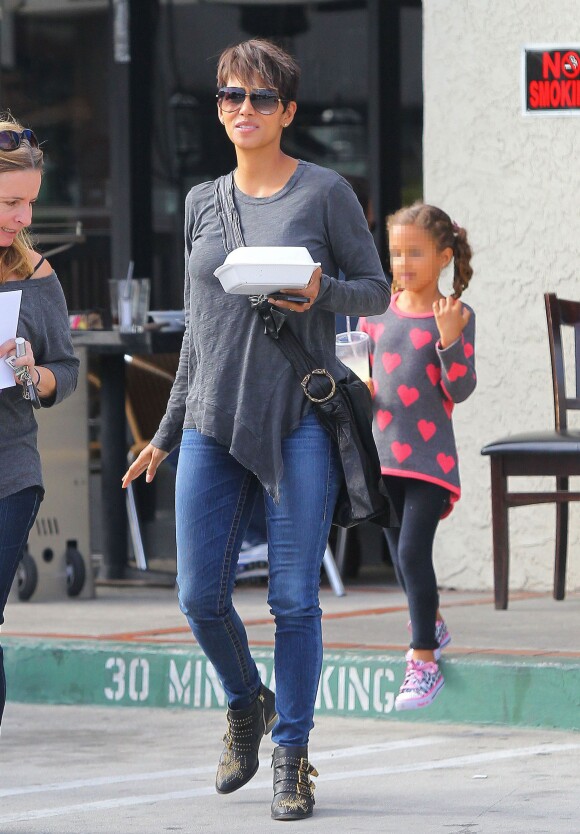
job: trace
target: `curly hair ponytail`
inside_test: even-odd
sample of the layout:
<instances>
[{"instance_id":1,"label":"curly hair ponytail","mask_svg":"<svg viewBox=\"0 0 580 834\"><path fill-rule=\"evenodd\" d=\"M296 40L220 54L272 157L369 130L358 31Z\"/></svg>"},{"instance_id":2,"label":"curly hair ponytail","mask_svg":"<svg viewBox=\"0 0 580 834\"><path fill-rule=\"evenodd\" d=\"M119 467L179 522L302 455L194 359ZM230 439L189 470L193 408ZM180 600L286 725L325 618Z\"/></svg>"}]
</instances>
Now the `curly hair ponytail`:
<instances>
[{"instance_id":1,"label":"curly hair ponytail","mask_svg":"<svg viewBox=\"0 0 580 834\"><path fill-rule=\"evenodd\" d=\"M453 281L454 297L458 299L467 287L473 274L473 270L471 266L472 250L467 238L467 233L465 229L454 223L454 243L453 247L454 257L454 270Z\"/></svg>"},{"instance_id":2,"label":"curly hair ponytail","mask_svg":"<svg viewBox=\"0 0 580 834\"><path fill-rule=\"evenodd\" d=\"M390 232L394 226L403 225L416 225L423 229L431 235L439 252L449 247L453 252L454 261L453 292L453 298L459 298L468 285L473 273L470 263L472 255L472 251L467 239L467 231L454 222L444 211L434 206L416 202L410 206L404 207L388 217L386 229Z\"/></svg>"}]
</instances>

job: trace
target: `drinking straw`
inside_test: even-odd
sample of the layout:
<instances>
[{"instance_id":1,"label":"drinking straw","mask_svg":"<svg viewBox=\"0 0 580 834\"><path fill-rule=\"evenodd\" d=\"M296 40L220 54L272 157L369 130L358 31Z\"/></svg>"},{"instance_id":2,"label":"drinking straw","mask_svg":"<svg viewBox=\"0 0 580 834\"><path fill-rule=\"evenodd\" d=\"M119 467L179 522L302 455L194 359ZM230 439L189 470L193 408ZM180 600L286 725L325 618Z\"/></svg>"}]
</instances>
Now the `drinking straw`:
<instances>
[{"instance_id":1,"label":"drinking straw","mask_svg":"<svg viewBox=\"0 0 580 834\"><path fill-rule=\"evenodd\" d=\"M346 324L347 328L348 338L347 337L348 342L352 342L350 316L346 315Z\"/></svg>"},{"instance_id":2,"label":"drinking straw","mask_svg":"<svg viewBox=\"0 0 580 834\"><path fill-rule=\"evenodd\" d=\"M134 262L132 259L129 263L128 271L123 289L123 297L127 299L131 297L131 285L134 268Z\"/></svg>"}]
</instances>

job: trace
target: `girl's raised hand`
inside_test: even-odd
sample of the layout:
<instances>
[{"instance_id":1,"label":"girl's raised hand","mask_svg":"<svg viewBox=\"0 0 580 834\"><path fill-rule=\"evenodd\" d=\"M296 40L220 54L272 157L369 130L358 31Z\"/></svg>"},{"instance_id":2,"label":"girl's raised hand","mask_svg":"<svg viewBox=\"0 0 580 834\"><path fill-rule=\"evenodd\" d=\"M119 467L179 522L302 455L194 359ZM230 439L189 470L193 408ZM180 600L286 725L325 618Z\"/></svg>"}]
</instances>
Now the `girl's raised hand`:
<instances>
[{"instance_id":1,"label":"girl's raised hand","mask_svg":"<svg viewBox=\"0 0 580 834\"><path fill-rule=\"evenodd\" d=\"M442 348L446 348L459 338L470 318L470 312L461 302L461 301L450 296L446 298L441 298L433 303L433 310L436 322L440 335L440 340Z\"/></svg>"}]
</instances>

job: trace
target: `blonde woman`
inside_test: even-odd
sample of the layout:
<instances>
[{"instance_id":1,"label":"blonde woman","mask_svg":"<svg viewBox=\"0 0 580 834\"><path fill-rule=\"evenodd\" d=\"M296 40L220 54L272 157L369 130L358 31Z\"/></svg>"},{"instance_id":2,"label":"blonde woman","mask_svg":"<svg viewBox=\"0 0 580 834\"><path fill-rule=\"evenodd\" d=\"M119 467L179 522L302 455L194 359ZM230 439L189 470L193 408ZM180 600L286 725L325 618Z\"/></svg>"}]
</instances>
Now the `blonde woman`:
<instances>
[{"instance_id":1,"label":"blonde woman","mask_svg":"<svg viewBox=\"0 0 580 834\"><path fill-rule=\"evenodd\" d=\"M24 339L25 353L14 361L16 367L27 366L42 406L48 407L58 403L74 391L78 374L78 361L73 353L69 330L67 309L62 289L51 266L32 246L26 231L32 220L32 212L42 183L43 153L34 132L5 115L0 117L0 311L5 293L21 290L21 296L16 336ZM37 426L31 401L23 397L22 382L15 372L13 385L0 390L0 625L3 621L4 609L28 535L44 493L39 453L37 447ZM2 651L0 646L0 723L5 703L6 691ZM16 353L15 338L0 343L0 363Z\"/></svg>"}]
</instances>

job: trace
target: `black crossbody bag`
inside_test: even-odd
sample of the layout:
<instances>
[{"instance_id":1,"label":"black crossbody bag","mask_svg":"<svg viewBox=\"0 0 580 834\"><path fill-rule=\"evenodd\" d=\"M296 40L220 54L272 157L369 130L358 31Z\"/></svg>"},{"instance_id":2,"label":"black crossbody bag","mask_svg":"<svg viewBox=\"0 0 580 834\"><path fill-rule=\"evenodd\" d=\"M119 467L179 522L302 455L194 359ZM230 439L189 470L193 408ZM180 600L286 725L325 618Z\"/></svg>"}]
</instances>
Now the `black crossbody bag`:
<instances>
[{"instance_id":1,"label":"black crossbody bag","mask_svg":"<svg viewBox=\"0 0 580 834\"><path fill-rule=\"evenodd\" d=\"M333 516L333 524L348 528L365 521L371 521L385 527L392 527L398 524L382 478L379 458L372 432L372 398L367 385L344 365L344 377L336 381L326 369L321 369L289 328L285 326L286 315L268 302L265 296L251 296L250 302L264 322L265 332L280 349L294 370L305 395L310 401L321 423L336 442L344 475L344 479ZM214 192L216 213L219 219L226 252L245 244L238 213L233 200L231 175L217 179Z\"/></svg>"}]
</instances>

